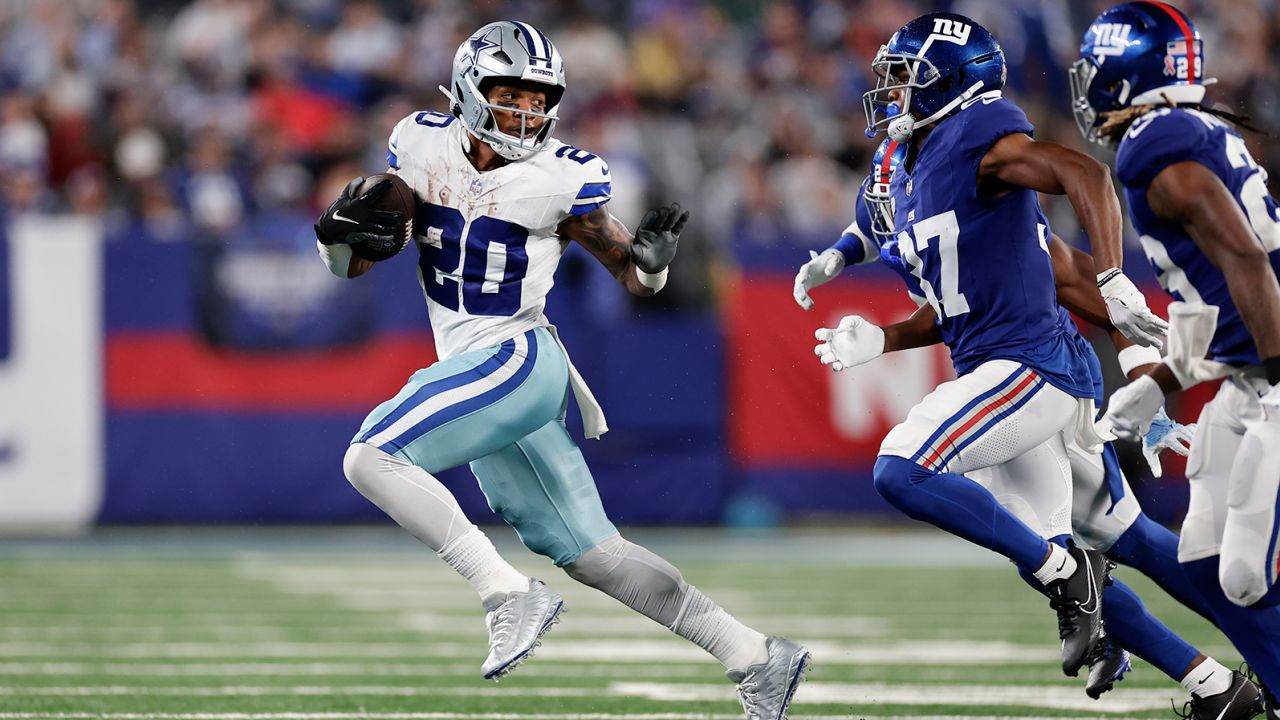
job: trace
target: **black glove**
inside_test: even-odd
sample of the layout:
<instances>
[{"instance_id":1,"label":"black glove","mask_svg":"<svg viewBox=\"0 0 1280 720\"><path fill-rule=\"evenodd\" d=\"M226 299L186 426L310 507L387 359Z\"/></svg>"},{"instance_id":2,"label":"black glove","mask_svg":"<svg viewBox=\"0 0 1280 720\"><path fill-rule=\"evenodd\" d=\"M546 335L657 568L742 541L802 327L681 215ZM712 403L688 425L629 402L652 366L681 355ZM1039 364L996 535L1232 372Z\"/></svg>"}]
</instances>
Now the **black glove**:
<instances>
[{"instance_id":1,"label":"black glove","mask_svg":"<svg viewBox=\"0 0 1280 720\"><path fill-rule=\"evenodd\" d=\"M648 211L642 219L637 229L631 249L631 254L637 267L647 273L659 273L672 262L676 254L679 236L689 217L689 211L681 212L678 203L674 203L670 206Z\"/></svg>"},{"instance_id":2,"label":"black glove","mask_svg":"<svg viewBox=\"0 0 1280 720\"><path fill-rule=\"evenodd\" d=\"M314 225L317 240L326 245L345 244L362 247L377 255L384 254L395 254L403 244L404 239L402 230L405 219L401 212L374 209L377 202L388 190L390 183L384 181L358 197L357 192L364 181L364 177L356 177L346 187L343 192L329 207Z\"/></svg>"}]
</instances>

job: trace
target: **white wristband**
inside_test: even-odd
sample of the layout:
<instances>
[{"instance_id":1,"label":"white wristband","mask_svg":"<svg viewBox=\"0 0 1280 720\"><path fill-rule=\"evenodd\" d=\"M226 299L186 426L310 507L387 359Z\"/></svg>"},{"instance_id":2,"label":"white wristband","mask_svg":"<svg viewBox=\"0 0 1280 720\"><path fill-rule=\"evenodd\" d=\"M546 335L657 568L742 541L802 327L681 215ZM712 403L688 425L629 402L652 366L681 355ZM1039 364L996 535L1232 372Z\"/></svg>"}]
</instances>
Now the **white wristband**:
<instances>
[{"instance_id":1,"label":"white wristband","mask_svg":"<svg viewBox=\"0 0 1280 720\"><path fill-rule=\"evenodd\" d=\"M1121 370L1126 377L1134 369L1143 365L1160 363L1162 359L1159 350L1154 347L1148 347L1133 345L1119 351L1118 359Z\"/></svg>"},{"instance_id":2,"label":"white wristband","mask_svg":"<svg viewBox=\"0 0 1280 720\"><path fill-rule=\"evenodd\" d=\"M350 271L350 265L353 254L350 246L346 244L325 245L317 240L318 253L333 275L346 280Z\"/></svg>"},{"instance_id":3,"label":"white wristband","mask_svg":"<svg viewBox=\"0 0 1280 720\"><path fill-rule=\"evenodd\" d=\"M649 273L642 270L637 266L635 270L637 278L641 284L648 288L652 289L655 293L661 290L665 285L668 275L668 268L665 267L657 273Z\"/></svg>"}]
</instances>

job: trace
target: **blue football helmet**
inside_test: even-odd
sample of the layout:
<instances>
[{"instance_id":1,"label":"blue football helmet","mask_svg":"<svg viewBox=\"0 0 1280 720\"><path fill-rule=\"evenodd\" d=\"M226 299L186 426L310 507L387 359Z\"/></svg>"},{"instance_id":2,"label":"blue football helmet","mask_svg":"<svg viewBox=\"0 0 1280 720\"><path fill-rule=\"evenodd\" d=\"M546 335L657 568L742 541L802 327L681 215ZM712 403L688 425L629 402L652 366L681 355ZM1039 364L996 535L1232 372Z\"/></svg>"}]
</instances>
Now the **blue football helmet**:
<instances>
[{"instance_id":1,"label":"blue football helmet","mask_svg":"<svg viewBox=\"0 0 1280 720\"><path fill-rule=\"evenodd\" d=\"M874 137L883 127L896 142L906 142L916 127L924 127L951 114L966 100L984 92L1001 90L1005 84L1006 70L1004 55L999 43L985 28L965 16L952 13L931 13L912 20L895 33L877 53L871 67L878 78L876 88L864 94L863 103L867 119L867 136ZM901 91L901 105L889 96L896 91Z\"/></svg>"},{"instance_id":2,"label":"blue football helmet","mask_svg":"<svg viewBox=\"0 0 1280 720\"><path fill-rule=\"evenodd\" d=\"M1166 103L1199 104L1204 98L1205 86L1201 37L1194 24L1183 12L1165 3L1148 0L1118 5L1103 12L1086 31L1080 49L1080 57L1069 70L1073 109L1079 130L1087 140L1113 148L1116 142L1098 135L1097 130L1104 120L1101 114L1134 106Z\"/></svg>"},{"instance_id":3,"label":"blue football helmet","mask_svg":"<svg viewBox=\"0 0 1280 720\"><path fill-rule=\"evenodd\" d=\"M873 156L872 169L863 187L862 200L867 204L874 240L880 249L882 258L889 262L894 261L885 253L891 248L896 249L894 216L895 208L889 191L891 178L906 156L907 146L887 138L879 146Z\"/></svg>"}]
</instances>

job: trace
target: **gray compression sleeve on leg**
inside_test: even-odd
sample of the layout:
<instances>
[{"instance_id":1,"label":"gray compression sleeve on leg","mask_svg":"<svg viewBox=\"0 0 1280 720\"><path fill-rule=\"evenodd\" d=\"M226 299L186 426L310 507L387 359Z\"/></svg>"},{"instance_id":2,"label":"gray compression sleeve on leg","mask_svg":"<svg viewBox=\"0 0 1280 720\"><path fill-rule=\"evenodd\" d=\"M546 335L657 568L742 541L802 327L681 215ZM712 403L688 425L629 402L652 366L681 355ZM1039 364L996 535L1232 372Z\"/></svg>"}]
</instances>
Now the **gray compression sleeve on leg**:
<instances>
[{"instance_id":1,"label":"gray compression sleeve on leg","mask_svg":"<svg viewBox=\"0 0 1280 720\"><path fill-rule=\"evenodd\" d=\"M576 580L602 591L709 652L730 670L743 671L766 658L765 636L746 626L725 611L699 590L685 582L678 569L654 553L614 534L565 567L566 572Z\"/></svg>"},{"instance_id":2,"label":"gray compression sleeve on leg","mask_svg":"<svg viewBox=\"0 0 1280 720\"><path fill-rule=\"evenodd\" d=\"M504 560L498 553L487 536L468 520L452 494L431 473L407 461L364 443L353 443L344 458L344 471L352 485L414 536L437 553L446 563L471 583L489 610L500 604L509 593L529 590L529 579Z\"/></svg>"},{"instance_id":3,"label":"gray compression sleeve on leg","mask_svg":"<svg viewBox=\"0 0 1280 720\"><path fill-rule=\"evenodd\" d=\"M451 492L431 474L407 461L365 443L354 443L349 448L344 459L344 471L349 481L358 491L390 516L405 529L437 553L475 527L465 515Z\"/></svg>"},{"instance_id":4,"label":"gray compression sleeve on leg","mask_svg":"<svg viewBox=\"0 0 1280 720\"><path fill-rule=\"evenodd\" d=\"M565 567L566 573L579 582L595 588L618 600L632 609L670 628L677 618L689 588L678 569L657 555L614 534Z\"/></svg>"}]
</instances>

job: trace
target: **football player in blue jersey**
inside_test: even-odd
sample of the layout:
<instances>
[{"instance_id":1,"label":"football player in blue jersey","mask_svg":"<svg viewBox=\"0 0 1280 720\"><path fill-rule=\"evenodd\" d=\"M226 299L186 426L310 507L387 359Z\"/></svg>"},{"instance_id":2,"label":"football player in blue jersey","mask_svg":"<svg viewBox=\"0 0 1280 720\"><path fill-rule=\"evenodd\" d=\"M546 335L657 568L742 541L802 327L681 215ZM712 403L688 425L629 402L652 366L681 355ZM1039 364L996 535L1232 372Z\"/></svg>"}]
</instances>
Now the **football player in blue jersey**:
<instances>
[{"instance_id":1,"label":"football player in blue jersey","mask_svg":"<svg viewBox=\"0 0 1280 720\"><path fill-rule=\"evenodd\" d=\"M1070 438L1065 442L1073 479L1070 494L1026 488L1016 463L981 469L969 474L1036 531L1048 537L1071 534L1121 564L1135 567L1193 610L1211 619L1211 611L1176 561L1176 536L1144 515L1119 467L1114 448L1108 445L1101 454L1088 453ZM1127 648L1182 684L1196 699L1195 718L1249 717L1259 696L1251 681L1201 654L1148 613L1139 596L1118 580L1104 591L1107 638L1088 659L1087 693L1096 699L1128 670ZM901 277L921 308L906 321L883 327L884 340L846 349L842 356L854 364L867 362L884 353L942 342L933 308L926 303L917 278L903 265L894 234L889 177L905 152L889 140L877 152L873 170L864 183L857 216L838 242L802 267L796 278L795 297L803 308L813 307L807 291L835 277L845 266L881 259ZM1043 250L1052 257L1060 326L1088 355L1097 402L1102 396L1102 370L1091 347L1081 337L1068 311L1109 332L1120 353L1122 370L1134 378L1159 363L1158 351L1134 345L1111 325L1091 274L1092 259L1050 234ZM1167 448L1186 454L1186 431L1162 414L1144 439L1143 452L1155 473L1159 473L1158 452ZM1228 688L1223 690L1206 678L1228 678ZM871 328L863 318L854 318L847 324ZM1063 523L1069 507L1070 526Z\"/></svg>"},{"instance_id":2,"label":"football player in blue jersey","mask_svg":"<svg viewBox=\"0 0 1280 720\"><path fill-rule=\"evenodd\" d=\"M799 642L764 635L740 622L688 581L666 560L621 536L604 511L592 474L564 422L570 397L576 398L588 438L608 430L601 410L543 311L556 269L570 241L586 247L633 295L648 296L662 289L688 214L675 207L648 212L634 235L610 213L611 177L604 159L553 137L565 80L563 59L539 29L524 22L500 21L481 27L457 49L448 95L451 113L412 112L391 133L387 156L390 170L410 187L416 208L410 229L418 251L418 272L440 361L413 374L398 394L372 410L348 447L342 468L353 485L473 585L485 610L491 649L480 670L486 679L498 679L528 658L563 608L562 596L511 566L466 515L436 474L453 466L469 465L492 509L508 521L528 548L549 558L575 580L593 587L704 649L722 663L737 689L748 720L783 720L810 658ZM399 213L375 209L370 197L357 180L323 215L316 226L319 254L337 277L357 277L404 244Z\"/></svg>"},{"instance_id":3,"label":"football player in blue jersey","mask_svg":"<svg viewBox=\"0 0 1280 720\"><path fill-rule=\"evenodd\" d=\"M1087 30L1071 74L1073 106L1081 133L1092 142L1116 150L1116 169L1131 208L1131 219L1161 284L1176 302L1169 308L1175 326L1163 365L1115 393L1103 422L1122 438L1138 437L1167 393L1218 377L1228 377L1200 416L1189 463L1190 501L1179 544L1179 558L1207 599L1219 606L1222 597L1241 608L1222 607L1215 619L1225 628L1239 623L1240 650L1269 691L1268 714L1277 717L1275 690L1280 683L1280 620L1271 613L1280 599L1276 581L1280 550L1277 493L1280 482L1280 282L1280 215L1266 187L1266 171L1255 162L1237 128L1239 118L1205 105L1204 46L1194 23L1183 12L1163 2L1129 2L1104 11Z\"/></svg>"},{"instance_id":4,"label":"football player in blue jersey","mask_svg":"<svg viewBox=\"0 0 1280 720\"><path fill-rule=\"evenodd\" d=\"M935 315L959 378L932 391L884 440L874 470L875 487L899 510L1005 555L1045 587L1058 614L1064 672L1075 676L1103 637L1101 589L1108 573L1101 553L1055 543L1030 528L965 472L1017 461L1028 492L1071 486L1064 437L1079 427L1092 431L1093 387L1087 357L1059 326L1051 263L1041 247L1045 237L1036 191L1068 195L1093 243L1098 283L1114 325L1141 345L1158 345L1165 326L1121 271L1121 215L1106 167L1084 154L1031 139L1033 129L1020 108L1001 96L1005 78L1004 53L990 33L966 16L936 12L908 22L882 47L871 65L880 82L864 98L870 135L887 128L891 139L908 147L901 167L891 178L897 249ZM837 328L819 330L824 361L846 365L848 348L863 346L884 331L846 319Z\"/></svg>"}]
</instances>

